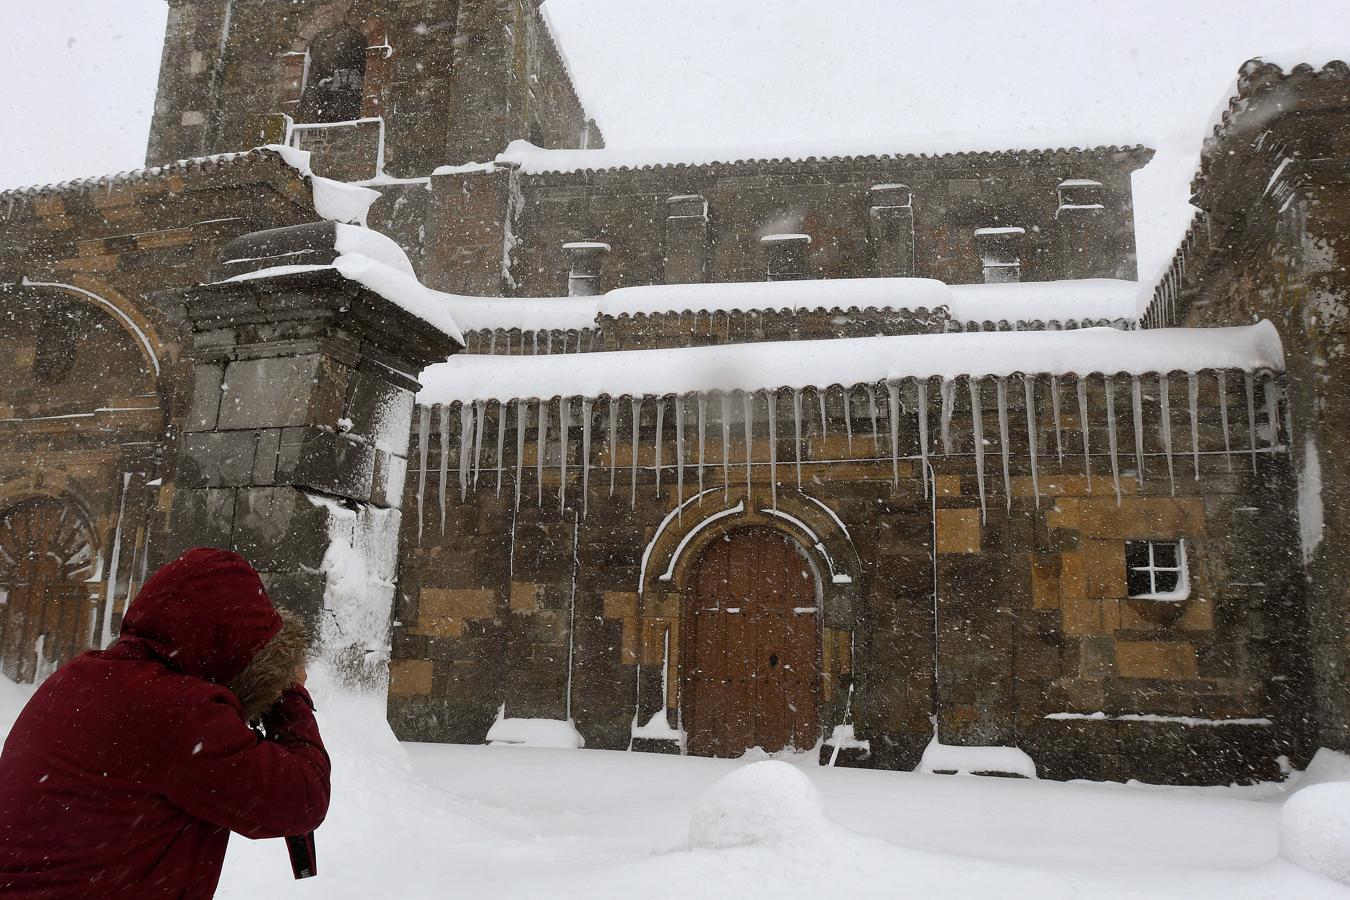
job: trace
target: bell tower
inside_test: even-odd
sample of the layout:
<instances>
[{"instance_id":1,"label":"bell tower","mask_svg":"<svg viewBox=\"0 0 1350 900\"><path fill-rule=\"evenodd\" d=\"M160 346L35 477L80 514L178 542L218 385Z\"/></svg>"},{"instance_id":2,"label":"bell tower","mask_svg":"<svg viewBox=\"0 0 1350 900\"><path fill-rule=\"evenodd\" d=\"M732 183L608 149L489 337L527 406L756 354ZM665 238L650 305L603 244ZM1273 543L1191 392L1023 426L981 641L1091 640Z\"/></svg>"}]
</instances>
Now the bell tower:
<instances>
[{"instance_id":1,"label":"bell tower","mask_svg":"<svg viewBox=\"0 0 1350 900\"><path fill-rule=\"evenodd\" d=\"M146 165L285 142L312 152L316 172L344 180L364 180L382 172L405 177L426 175L439 165L490 160L512 140L523 138L554 147L600 146L598 131L588 120L538 0L177 0L171 0Z\"/></svg>"}]
</instances>

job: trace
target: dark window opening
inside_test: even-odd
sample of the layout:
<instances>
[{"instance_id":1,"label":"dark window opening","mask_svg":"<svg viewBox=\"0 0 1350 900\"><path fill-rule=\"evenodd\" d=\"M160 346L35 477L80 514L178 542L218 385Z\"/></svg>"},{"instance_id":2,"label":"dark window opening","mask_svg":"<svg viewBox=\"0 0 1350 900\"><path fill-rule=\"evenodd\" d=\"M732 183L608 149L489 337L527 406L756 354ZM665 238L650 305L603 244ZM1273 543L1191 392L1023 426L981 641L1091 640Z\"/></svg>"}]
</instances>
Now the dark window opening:
<instances>
[{"instance_id":1,"label":"dark window opening","mask_svg":"<svg viewBox=\"0 0 1350 900\"><path fill-rule=\"evenodd\" d=\"M1184 600L1189 593L1189 583L1184 541L1126 541L1126 559L1127 591L1130 598L1169 600Z\"/></svg>"},{"instance_id":2,"label":"dark window opening","mask_svg":"<svg viewBox=\"0 0 1350 900\"><path fill-rule=\"evenodd\" d=\"M310 58L305 88L299 112L301 121L311 123L324 123L352 121L361 117L365 81L367 40L361 33L349 28L342 28L323 33L316 38L310 48Z\"/></svg>"}]
</instances>

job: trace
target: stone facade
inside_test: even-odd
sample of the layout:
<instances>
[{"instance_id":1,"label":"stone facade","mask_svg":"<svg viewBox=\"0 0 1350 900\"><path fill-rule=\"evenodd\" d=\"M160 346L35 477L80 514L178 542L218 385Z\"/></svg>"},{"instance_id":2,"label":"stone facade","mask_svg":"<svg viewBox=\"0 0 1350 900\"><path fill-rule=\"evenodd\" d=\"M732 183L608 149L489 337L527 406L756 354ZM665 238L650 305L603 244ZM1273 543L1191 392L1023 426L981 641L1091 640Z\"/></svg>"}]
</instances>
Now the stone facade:
<instances>
[{"instance_id":1,"label":"stone facade","mask_svg":"<svg viewBox=\"0 0 1350 900\"><path fill-rule=\"evenodd\" d=\"M369 681L388 657L389 718L403 738L479 742L504 707L508 716L570 719L592 747L680 752L689 721L686 691L706 650L697 626L711 550L751 533L781 536L798 554L817 605L786 613L810 625L808 701L826 754L831 739L849 764L911 769L935 734L946 744L1021 746L1047 777L1226 782L1274 777L1280 755L1302 764L1319 744L1348 749L1343 545L1349 472L1336 456L1350 372L1344 372L1349 69L1243 67L1238 97L1209 142L1193 199L1202 213L1141 322L1063 307L1050 320L1021 311L965 322L942 304L823 302L627 311L604 296L615 288L822 279L934 279L952 285L1135 278L1131 174L1151 158L1146 148L725 159L633 158L604 149L534 0L172 0L148 162L161 167L128 176L0 194L0 522L44 531L60 569L18 577L1 567L0 660L7 676L31 681L82 648L113 636L128 599L151 568L188 543L217 543L247 552L281 602L303 611L353 677ZM660 390L559 396L551 383L518 386L537 360L471 360L499 368L518 387L415 401L421 369L459 348L390 298L339 274L337 231L315 211L321 183L261 143L311 152L316 175L375 186L370 220L434 289L490 298L496 325L471 330L475 357L616 352L617 366L660 373L683 353L813 340L802 351L843 356L873 335L939 340L950 332L1184 326L1197 329L1271 319L1284 343L1285 370L1062 371L1030 350L1022 369L998 377L934 372L746 392ZM253 272L258 245L323 244L325 269ZM1140 591L1138 553L1180 554L1186 590ZM344 585L336 563L346 553L375 561ZM776 677L747 649L749 679ZM476 316L473 297L441 298Z\"/></svg>"}]
</instances>

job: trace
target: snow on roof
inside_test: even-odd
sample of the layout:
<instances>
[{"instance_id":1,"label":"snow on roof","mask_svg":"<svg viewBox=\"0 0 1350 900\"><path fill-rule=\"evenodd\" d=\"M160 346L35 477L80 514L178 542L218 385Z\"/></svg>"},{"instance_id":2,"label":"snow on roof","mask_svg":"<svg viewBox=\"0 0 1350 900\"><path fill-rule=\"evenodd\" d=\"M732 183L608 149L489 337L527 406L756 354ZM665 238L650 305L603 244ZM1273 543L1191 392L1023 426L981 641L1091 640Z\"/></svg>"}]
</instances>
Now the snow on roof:
<instances>
[{"instance_id":1,"label":"snow on roof","mask_svg":"<svg viewBox=\"0 0 1350 900\"><path fill-rule=\"evenodd\" d=\"M497 163L519 168L522 173L529 175L669 167L710 166L719 164L816 162L842 160L909 160L952 156L1003 155L1019 157L1050 154L1101 154L1117 152L1148 152L1142 145L1130 141L1107 140L1087 141L1081 146L1052 149L1015 149L1027 135L981 134L970 135L941 135L895 140L737 147L650 148L576 150L572 149L544 149L524 140L512 141L497 159Z\"/></svg>"},{"instance_id":2,"label":"snow on roof","mask_svg":"<svg viewBox=\"0 0 1350 900\"><path fill-rule=\"evenodd\" d=\"M78 192L150 180L172 173L196 170L205 171L252 159L262 159L264 154L259 149L250 151L226 153L185 159L163 165L62 182L13 188L0 192L0 197L34 196L44 194Z\"/></svg>"},{"instance_id":3,"label":"snow on roof","mask_svg":"<svg viewBox=\"0 0 1350 900\"><path fill-rule=\"evenodd\" d=\"M370 188L353 185L315 175L311 168L311 152L283 145L269 145L261 149L274 152L311 183L316 213L324 218L335 222L366 226L369 209L383 194Z\"/></svg>"},{"instance_id":4,"label":"snow on roof","mask_svg":"<svg viewBox=\"0 0 1350 900\"><path fill-rule=\"evenodd\" d=\"M338 224L335 248L339 255L330 265L293 265L268 268L226 279L230 282L249 281L307 272L331 270L381 296L418 318L430 324L463 345L463 335L443 301L444 295L422 285L402 248L391 239L367 228Z\"/></svg>"},{"instance_id":5,"label":"snow on roof","mask_svg":"<svg viewBox=\"0 0 1350 900\"><path fill-rule=\"evenodd\" d=\"M1059 183L1058 187L1101 187L1102 183L1100 181L1089 179L1065 179Z\"/></svg>"},{"instance_id":6,"label":"snow on roof","mask_svg":"<svg viewBox=\"0 0 1350 900\"><path fill-rule=\"evenodd\" d=\"M1225 369L1283 371L1283 350L1277 331L1268 320L1254 325L1228 328L1127 331L1105 328L1058 332L992 332L742 344L692 348L534 356L460 355L424 370L418 403L431 404L529 398L682 395L703 392L751 391L864 384L911 378L1106 373L1142 374Z\"/></svg>"},{"instance_id":7,"label":"snow on roof","mask_svg":"<svg viewBox=\"0 0 1350 900\"><path fill-rule=\"evenodd\" d=\"M812 239L810 235L799 233L776 233L765 235L759 238L761 243L794 242L800 242L811 243Z\"/></svg>"},{"instance_id":8,"label":"snow on roof","mask_svg":"<svg viewBox=\"0 0 1350 900\"><path fill-rule=\"evenodd\" d=\"M1020 235L1025 234L1026 228L1015 226L1005 226L1003 227L987 227L977 228L974 233L976 236L995 235Z\"/></svg>"},{"instance_id":9,"label":"snow on roof","mask_svg":"<svg viewBox=\"0 0 1350 900\"><path fill-rule=\"evenodd\" d=\"M934 310L945 307L954 319L964 322L1035 321L1097 321L1134 320L1141 290L1152 289L1133 281L1102 279L949 286L931 278L865 278L788 281L657 285L616 289L598 297L492 298L440 294L441 302L464 330L573 330L593 327L599 317L619 318L701 312L756 312L824 310Z\"/></svg>"}]
</instances>

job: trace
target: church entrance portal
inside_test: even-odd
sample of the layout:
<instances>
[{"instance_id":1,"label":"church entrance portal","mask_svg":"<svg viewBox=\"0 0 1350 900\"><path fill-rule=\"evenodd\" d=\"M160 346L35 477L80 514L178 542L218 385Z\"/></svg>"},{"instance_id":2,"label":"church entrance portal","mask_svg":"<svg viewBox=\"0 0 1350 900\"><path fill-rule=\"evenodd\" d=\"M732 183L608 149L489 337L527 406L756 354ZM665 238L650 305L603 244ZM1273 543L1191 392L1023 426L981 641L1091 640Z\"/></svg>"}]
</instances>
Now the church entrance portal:
<instances>
[{"instance_id":1,"label":"church entrance portal","mask_svg":"<svg viewBox=\"0 0 1350 900\"><path fill-rule=\"evenodd\" d=\"M817 743L820 635L817 575L801 547L789 537L769 529L749 528L731 532L706 550L698 566L685 618L685 647L683 673L684 716L690 754L734 758L757 746L771 753L788 748L807 749Z\"/></svg>"}]
</instances>

